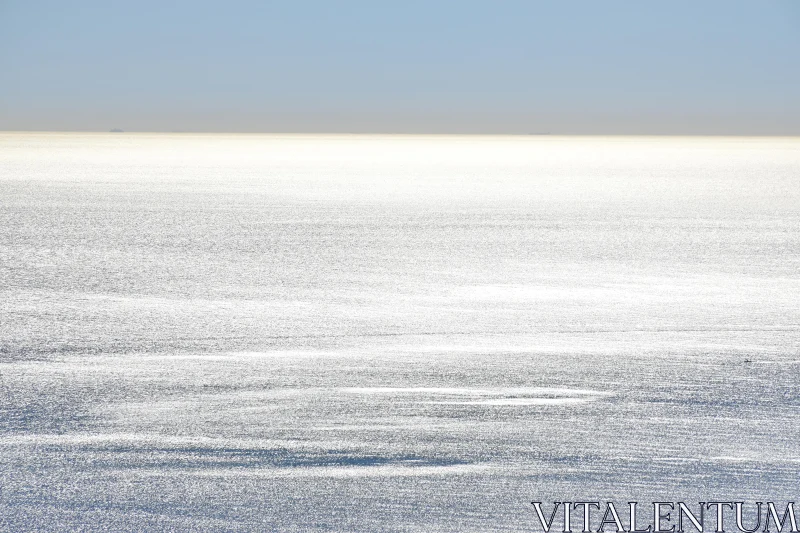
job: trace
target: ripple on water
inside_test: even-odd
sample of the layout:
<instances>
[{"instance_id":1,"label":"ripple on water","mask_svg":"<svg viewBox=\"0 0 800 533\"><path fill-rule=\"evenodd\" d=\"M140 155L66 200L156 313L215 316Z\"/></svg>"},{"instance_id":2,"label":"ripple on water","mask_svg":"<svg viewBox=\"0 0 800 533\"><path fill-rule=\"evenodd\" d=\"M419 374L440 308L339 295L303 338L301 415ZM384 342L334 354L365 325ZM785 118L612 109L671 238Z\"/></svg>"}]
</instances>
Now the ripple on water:
<instances>
[{"instance_id":1,"label":"ripple on water","mask_svg":"<svg viewBox=\"0 0 800 533\"><path fill-rule=\"evenodd\" d=\"M341 389L344 393L366 395L394 395L401 396L415 403L453 405L476 405L518 407L529 406L548 406L571 405L591 402L612 395L608 392L583 389L534 387L530 388L464 388L430 387L359 387Z\"/></svg>"}]
</instances>

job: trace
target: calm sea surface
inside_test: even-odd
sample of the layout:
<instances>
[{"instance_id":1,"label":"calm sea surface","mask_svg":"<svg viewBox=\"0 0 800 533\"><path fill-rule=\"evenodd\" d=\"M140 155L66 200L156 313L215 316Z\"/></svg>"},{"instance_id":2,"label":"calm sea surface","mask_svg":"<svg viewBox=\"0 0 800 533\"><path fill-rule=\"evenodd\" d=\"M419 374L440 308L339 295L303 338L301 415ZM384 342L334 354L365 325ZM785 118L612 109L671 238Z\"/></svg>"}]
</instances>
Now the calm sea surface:
<instances>
[{"instance_id":1,"label":"calm sea surface","mask_svg":"<svg viewBox=\"0 0 800 533\"><path fill-rule=\"evenodd\" d=\"M0 133L0 531L355 531L484 532L538 530L531 500L706 501L717 499L784 501L800 498L800 138L769 138L308 136Z\"/></svg>"}]
</instances>

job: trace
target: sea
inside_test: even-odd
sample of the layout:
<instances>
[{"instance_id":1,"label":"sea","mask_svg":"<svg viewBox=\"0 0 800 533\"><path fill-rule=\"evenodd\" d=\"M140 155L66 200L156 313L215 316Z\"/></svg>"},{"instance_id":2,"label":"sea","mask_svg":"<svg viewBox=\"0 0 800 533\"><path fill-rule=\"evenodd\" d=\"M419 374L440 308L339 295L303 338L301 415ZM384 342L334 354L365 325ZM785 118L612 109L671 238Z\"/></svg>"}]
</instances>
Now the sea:
<instances>
[{"instance_id":1,"label":"sea","mask_svg":"<svg viewBox=\"0 0 800 533\"><path fill-rule=\"evenodd\" d=\"M800 137L662 137L175 134L0 132L0 531L93 532L518 532L542 530L531 501L638 501L794 501L800 494Z\"/></svg>"}]
</instances>

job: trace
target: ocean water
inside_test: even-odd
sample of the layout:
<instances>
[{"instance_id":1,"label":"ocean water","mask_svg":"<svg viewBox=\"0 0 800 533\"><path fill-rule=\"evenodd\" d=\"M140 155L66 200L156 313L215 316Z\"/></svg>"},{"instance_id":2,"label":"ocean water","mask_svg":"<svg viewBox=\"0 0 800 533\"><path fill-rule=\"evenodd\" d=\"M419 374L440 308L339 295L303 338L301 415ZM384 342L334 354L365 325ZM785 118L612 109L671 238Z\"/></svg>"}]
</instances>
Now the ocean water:
<instances>
[{"instance_id":1,"label":"ocean water","mask_svg":"<svg viewBox=\"0 0 800 533\"><path fill-rule=\"evenodd\" d=\"M0 133L0 531L397 531L442 532L539 531L531 500L702 501L721 499L776 501L797 500L800 469L800 138L332 136Z\"/></svg>"}]
</instances>

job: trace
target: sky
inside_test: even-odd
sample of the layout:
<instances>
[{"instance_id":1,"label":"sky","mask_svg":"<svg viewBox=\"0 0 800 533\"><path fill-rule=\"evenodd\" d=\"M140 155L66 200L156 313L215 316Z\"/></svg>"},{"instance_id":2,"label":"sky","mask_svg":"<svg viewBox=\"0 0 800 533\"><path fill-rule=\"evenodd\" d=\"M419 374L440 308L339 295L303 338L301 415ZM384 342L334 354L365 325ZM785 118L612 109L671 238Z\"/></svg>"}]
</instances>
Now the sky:
<instances>
[{"instance_id":1,"label":"sky","mask_svg":"<svg viewBox=\"0 0 800 533\"><path fill-rule=\"evenodd\" d=\"M0 0L0 130L125 131L627 134L705 134L772 135L800 134L800 1L678 0L661 1L409 0L398 1L222 0L102 0Z\"/></svg>"}]
</instances>

